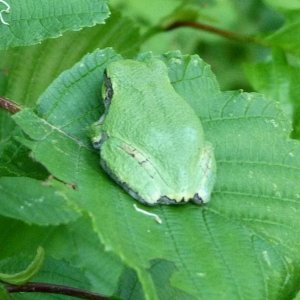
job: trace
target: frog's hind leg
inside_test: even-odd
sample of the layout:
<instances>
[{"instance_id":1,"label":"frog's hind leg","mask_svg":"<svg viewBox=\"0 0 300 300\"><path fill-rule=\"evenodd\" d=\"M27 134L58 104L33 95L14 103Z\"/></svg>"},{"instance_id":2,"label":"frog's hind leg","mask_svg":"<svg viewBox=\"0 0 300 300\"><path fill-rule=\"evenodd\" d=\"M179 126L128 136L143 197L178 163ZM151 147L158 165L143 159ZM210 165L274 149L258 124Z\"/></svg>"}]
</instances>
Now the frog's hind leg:
<instances>
[{"instance_id":1,"label":"frog's hind leg","mask_svg":"<svg viewBox=\"0 0 300 300\"><path fill-rule=\"evenodd\" d=\"M193 197L193 201L197 204L207 203L210 199L210 196L214 186L216 179L216 163L214 155L214 151L212 145L207 142L201 154L201 158L199 160L200 164L197 168L198 175L197 186L195 189L197 191Z\"/></svg>"},{"instance_id":2,"label":"frog's hind leg","mask_svg":"<svg viewBox=\"0 0 300 300\"><path fill-rule=\"evenodd\" d=\"M151 163L151 159L142 153L136 148L116 138L109 137L102 146L100 151L101 161L101 165L106 172L133 197L143 203L150 205L155 205L167 189L166 183L161 179L158 173Z\"/></svg>"}]
</instances>

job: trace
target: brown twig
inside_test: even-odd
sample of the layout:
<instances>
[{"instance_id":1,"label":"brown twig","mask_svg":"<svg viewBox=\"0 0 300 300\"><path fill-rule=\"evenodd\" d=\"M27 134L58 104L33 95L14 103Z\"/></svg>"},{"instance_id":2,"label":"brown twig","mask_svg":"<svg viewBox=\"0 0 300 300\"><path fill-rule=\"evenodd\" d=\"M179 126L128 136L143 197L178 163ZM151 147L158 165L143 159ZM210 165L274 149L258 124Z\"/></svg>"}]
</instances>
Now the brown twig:
<instances>
[{"instance_id":1,"label":"brown twig","mask_svg":"<svg viewBox=\"0 0 300 300\"><path fill-rule=\"evenodd\" d=\"M214 27L214 26L209 25L198 22L190 21L174 21L176 22L172 23L165 27L166 31L175 29L181 27L189 27L204 31L205 31L219 35L228 39L240 42L252 43L257 44L261 46L267 47L271 47L266 42L262 40L252 36L243 35L233 32Z\"/></svg>"},{"instance_id":2,"label":"brown twig","mask_svg":"<svg viewBox=\"0 0 300 300\"><path fill-rule=\"evenodd\" d=\"M19 286L15 285L10 285L6 287L7 291L10 293L28 292L43 293L48 293L65 295L82 299L95 300L104 300L108 299L108 298L98 294L84 290L65 286L61 285L42 283L32 282L22 285Z\"/></svg>"},{"instance_id":3,"label":"brown twig","mask_svg":"<svg viewBox=\"0 0 300 300\"><path fill-rule=\"evenodd\" d=\"M8 111L13 114L19 112L21 109L21 107L17 104L12 101L7 99L3 97L0 97L0 107Z\"/></svg>"}]
</instances>

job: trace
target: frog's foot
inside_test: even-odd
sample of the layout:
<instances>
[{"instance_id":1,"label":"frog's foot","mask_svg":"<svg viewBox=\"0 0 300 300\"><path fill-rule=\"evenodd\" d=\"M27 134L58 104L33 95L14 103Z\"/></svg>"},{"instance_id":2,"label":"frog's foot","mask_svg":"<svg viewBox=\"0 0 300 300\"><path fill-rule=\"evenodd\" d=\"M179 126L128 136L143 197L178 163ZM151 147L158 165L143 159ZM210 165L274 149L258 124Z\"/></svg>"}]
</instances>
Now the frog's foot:
<instances>
[{"instance_id":1,"label":"frog's foot","mask_svg":"<svg viewBox=\"0 0 300 300\"><path fill-rule=\"evenodd\" d=\"M198 193L195 193L193 197L191 198L186 198L188 199L183 198L180 200L173 199L167 196L164 196L159 199L158 199L157 203L160 204L171 205L184 204L190 201L194 202L196 204L200 205L204 203L203 199L200 197Z\"/></svg>"},{"instance_id":2,"label":"frog's foot","mask_svg":"<svg viewBox=\"0 0 300 300\"><path fill-rule=\"evenodd\" d=\"M204 203L203 198L202 200L201 196L197 193L196 192L193 198L193 202L196 204L200 204L200 205Z\"/></svg>"}]
</instances>

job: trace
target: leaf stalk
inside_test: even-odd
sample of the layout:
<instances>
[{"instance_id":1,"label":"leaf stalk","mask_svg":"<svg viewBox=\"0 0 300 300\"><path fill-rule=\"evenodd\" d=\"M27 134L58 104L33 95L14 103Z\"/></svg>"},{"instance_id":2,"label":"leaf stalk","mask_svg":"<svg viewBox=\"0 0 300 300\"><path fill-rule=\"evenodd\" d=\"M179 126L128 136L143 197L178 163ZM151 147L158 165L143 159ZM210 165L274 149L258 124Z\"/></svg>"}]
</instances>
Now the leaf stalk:
<instances>
[{"instance_id":1,"label":"leaf stalk","mask_svg":"<svg viewBox=\"0 0 300 300\"><path fill-rule=\"evenodd\" d=\"M65 295L82 299L93 300L106 300L110 298L105 297L102 295L88 291L76 288L60 285L44 283L32 282L26 284L17 286L15 285L10 285L6 287L8 292L11 293L17 293L24 292L31 293L43 293L58 294Z\"/></svg>"},{"instance_id":2,"label":"leaf stalk","mask_svg":"<svg viewBox=\"0 0 300 300\"><path fill-rule=\"evenodd\" d=\"M19 105L12 101L7 99L8 98L0 97L0 107L9 112L13 114L18 112L22 109L21 108Z\"/></svg>"}]
</instances>

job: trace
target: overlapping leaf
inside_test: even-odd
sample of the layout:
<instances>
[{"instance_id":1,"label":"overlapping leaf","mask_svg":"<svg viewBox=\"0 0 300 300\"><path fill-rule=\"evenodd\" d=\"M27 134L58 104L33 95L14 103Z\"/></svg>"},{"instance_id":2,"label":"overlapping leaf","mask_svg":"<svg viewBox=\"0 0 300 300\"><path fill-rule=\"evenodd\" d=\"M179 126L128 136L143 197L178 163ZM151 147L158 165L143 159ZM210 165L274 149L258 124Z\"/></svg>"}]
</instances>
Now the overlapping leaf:
<instances>
[{"instance_id":1,"label":"overlapping leaf","mask_svg":"<svg viewBox=\"0 0 300 300\"><path fill-rule=\"evenodd\" d=\"M72 187L66 187L64 192L59 193L45 182L44 182L26 177L0 177L0 185L1 197L0 199L1 215L21 220L31 224L44 225L55 225L67 223L75 220L81 215L74 210L69 206L67 201L68 197L68 190Z\"/></svg>"},{"instance_id":2,"label":"overlapping leaf","mask_svg":"<svg viewBox=\"0 0 300 300\"><path fill-rule=\"evenodd\" d=\"M300 9L300 5L298 1L296 0L292 0L284 2L279 0L265 0L265 2L274 7L281 10L286 11L291 10L295 10Z\"/></svg>"},{"instance_id":3,"label":"overlapping leaf","mask_svg":"<svg viewBox=\"0 0 300 300\"><path fill-rule=\"evenodd\" d=\"M6 218L0 216L0 227L1 229L0 242L2 246L0 254L0 268L1 272L13 273L23 269L30 263L24 255L30 255L35 252L37 247L40 245L45 249L46 258L41 270L33 279L35 281L57 284L66 284L74 287L92 290L105 295L112 295L116 289L118 284L118 279L123 269L123 265L115 255L106 251L93 231L88 217L78 219L74 222L65 225L44 227L33 225L28 225L20 221ZM29 294L25 299L33 299L33 294ZM40 295L37 294L35 299L39 299ZM21 296L17 299L23 299Z\"/></svg>"},{"instance_id":4,"label":"overlapping leaf","mask_svg":"<svg viewBox=\"0 0 300 300\"><path fill-rule=\"evenodd\" d=\"M32 150L33 156L47 167L54 176L76 187L79 199L76 203L92 217L94 227L103 244L136 271L147 299L155 299L161 294L160 287L150 271L153 262L159 259L171 262L174 267L165 281L198 299L276 299L289 294L296 282L298 271L293 265L299 256L300 242L298 238L300 229L299 215L300 205L300 146L298 142L288 140L290 125L275 104L259 95L236 92L221 93L209 67L196 56L183 56L179 53L171 53L162 57L169 69L169 74L174 88L195 110L203 123L206 135L215 148L218 169L217 182L210 203L204 207L189 205L178 207L163 206L145 209L160 216L162 224L157 224L153 219L139 213L133 208L134 200L113 183L100 169L98 153L91 148L87 135L89 126L100 116L102 110L100 90L104 68L109 62L122 58L109 49L94 52L57 79L41 97L36 113L27 109L16 115L14 119L29 137L22 142ZM144 59L147 54L138 59ZM168 283L163 288L168 289Z\"/></svg>"},{"instance_id":5,"label":"overlapping leaf","mask_svg":"<svg viewBox=\"0 0 300 300\"><path fill-rule=\"evenodd\" d=\"M91 285L89 285L88 281L83 272L79 269L71 266L70 264L63 260L59 260L51 258L47 258L43 263L39 272L35 274L32 280L36 282L44 282L49 284L54 283L58 283L62 285L73 286L84 289L85 288L91 289ZM19 255L5 259L0 262L0 270L6 270L9 272L15 272L23 268L30 263L30 257L23 254ZM41 297L41 293L15 293L11 295L13 300L38 300L42 298L44 300L57 300L72 299L71 297L63 296L52 294L48 294L44 293Z\"/></svg>"},{"instance_id":6,"label":"overlapping leaf","mask_svg":"<svg viewBox=\"0 0 300 300\"><path fill-rule=\"evenodd\" d=\"M60 36L64 32L70 30L75 31L87 26L91 27L96 24L103 23L108 16L109 12L106 0L74 0L70 2L69 0L52 0L54 1L41 0L37 2L33 0L6 0L0 2L0 9L2 18L4 22L0 22L0 50L7 49L11 47L33 45L47 38Z\"/></svg>"},{"instance_id":7,"label":"overlapping leaf","mask_svg":"<svg viewBox=\"0 0 300 300\"><path fill-rule=\"evenodd\" d=\"M11 273L0 273L0 280L3 282L10 284L16 285L20 285L24 284L30 280L30 279L36 275L36 274L40 269L44 261L44 259L45 253L43 248L42 247L38 247L36 255L34 258L26 268L22 270L18 270L17 272Z\"/></svg>"},{"instance_id":8,"label":"overlapping leaf","mask_svg":"<svg viewBox=\"0 0 300 300\"><path fill-rule=\"evenodd\" d=\"M134 55L138 50L141 40L139 36L138 30L131 21L127 18L122 17L119 13L115 12L111 18L109 18L105 26L99 25L92 28L87 28L77 32L68 32L58 39L50 39L45 41L41 44L33 46L17 48L1 53L2 60L0 60L0 86L1 84L0 95L12 99L22 105L27 106L34 106L38 97L61 72L75 64L86 53L94 50L98 47L102 47L113 46L120 53L124 55ZM0 110L0 128L2 129L0 133L0 175L5 176L28 176L36 178L44 178L48 174L40 166L32 161L28 156L28 151L12 138L12 133L15 125L8 114Z\"/></svg>"},{"instance_id":9,"label":"overlapping leaf","mask_svg":"<svg viewBox=\"0 0 300 300\"><path fill-rule=\"evenodd\" d=\"M284 16L285 20L284 24L276 31L271 33L266 39L270 46L275 47L282 49L288 53L292 53L298 56L300 55L299 46L299 40L298 38L300 30L299 13L300 4L298 0L285 1L285 2L277 0L266 0L267 3L272 6L277 10Z\"/></svg>"},{"instance_id":10,"label":"overlapping leaf","mask_svg":"<svg viewBox=\"0 0 300 300\"><path fill-rule=\"evenodd\" d=\"M28 47L20 47L1 53L0 67L4 77L2 82L5 82L5 87L0 91L1 95L13 100L24 106L33 106L38 98L53 80L63 71L71 67L83 57L86 53L91 52L97 48L114 47L121 55L136 55L141 41L139 37L138 28L127 18L122 17L119 13L115 12L108 20L105 26L99 25L90 28L86 28L78 32L68 32L58 39L49 39L37 45Z\"/></svg>"},{"instance_id":11,"label":"overlapping leaf","mask_svg":"<svg viewBox=\"0 0 300 300\"><path fill-rule=\"evenodd\" d=\"M292 136L299 139L300 133L300 106L299 104L300 92L298 88L300 73L300 68L289 63L287 58L282 51L275 50L277 51L273 51L272 60L262 63L246 65L246 72L251 83L256 90L263 93L271 99L279 101L282 109L284 110L288 117L293 120L293 129Z\"/></svg>"}]
</instances>

